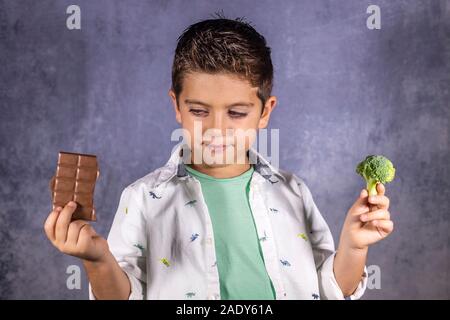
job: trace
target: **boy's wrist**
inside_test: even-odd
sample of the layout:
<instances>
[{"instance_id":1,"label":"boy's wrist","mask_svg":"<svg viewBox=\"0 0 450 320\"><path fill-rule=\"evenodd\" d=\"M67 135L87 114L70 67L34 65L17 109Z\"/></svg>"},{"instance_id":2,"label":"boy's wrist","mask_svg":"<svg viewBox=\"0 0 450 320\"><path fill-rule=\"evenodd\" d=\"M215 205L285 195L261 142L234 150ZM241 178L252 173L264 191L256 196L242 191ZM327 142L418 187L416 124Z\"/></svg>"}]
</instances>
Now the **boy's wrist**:
<instances>
[{"instance_id":1,"label":"boy's wrist","mask_svg":"<svg viewBox=\"0 0 450 320\"><path fill-rule=\"evenodd\" d=\"M367 255L368 250L368 246L363 246L359 247L348 244L344 241L340 241L337 252L341 252L356 256L361 255Z\"/></svg>"},{"instance_id":2,"label":"boy's wrist","mask_svg":"<svg viewBox=\"0 0 450 320\"><path fill-rule=\"evenodd\" d=\"M111 252L109 251L108 251L100 258L96 260L92 260L82 259L83 265L84 265L86 269L98 269L106 267L110 265L115 259Z\"/></svg>"}]
</instances>

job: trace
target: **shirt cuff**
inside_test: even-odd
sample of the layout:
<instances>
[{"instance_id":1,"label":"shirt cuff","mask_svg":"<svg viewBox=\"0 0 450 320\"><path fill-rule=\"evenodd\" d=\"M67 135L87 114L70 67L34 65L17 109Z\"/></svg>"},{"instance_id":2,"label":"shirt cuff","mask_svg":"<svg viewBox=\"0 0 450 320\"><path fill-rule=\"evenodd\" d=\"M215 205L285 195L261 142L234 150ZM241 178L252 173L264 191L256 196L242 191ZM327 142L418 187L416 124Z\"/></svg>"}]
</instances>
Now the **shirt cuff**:
<instances>
[{"instance_id":1,"label":"shirt cuff","mask_svg":"<svg viewBox=\"0 0 450 320\"><path fill-rule=\"evenodd\" d=\"M355 291L349 296L344 296L336 280L334 273L333 267L335 255L337 253L334 253L325 260L320 269L319 274L319 284L321 287L322 298L332 300L356 300L361 298L365 291L367 286L367 269L365 265L364 270L361 280L358 285Z\"/></svg>"},{"instance_id":2,"label":"shirt cuff","mask_svg":"<svg viewBox=\"0 0 450 320\"><path fill-rule=\"evenodd\" d=\"M130 296L129 294L128 300L143 300L144 296L143 295L143 287L141 282L135 277L125 270L123 270L128 277L129 281L130 281L131 291ZM92 300L97 300L93 292L91 285L89 281L89 299Z\"/></svg>"}]
</instances>

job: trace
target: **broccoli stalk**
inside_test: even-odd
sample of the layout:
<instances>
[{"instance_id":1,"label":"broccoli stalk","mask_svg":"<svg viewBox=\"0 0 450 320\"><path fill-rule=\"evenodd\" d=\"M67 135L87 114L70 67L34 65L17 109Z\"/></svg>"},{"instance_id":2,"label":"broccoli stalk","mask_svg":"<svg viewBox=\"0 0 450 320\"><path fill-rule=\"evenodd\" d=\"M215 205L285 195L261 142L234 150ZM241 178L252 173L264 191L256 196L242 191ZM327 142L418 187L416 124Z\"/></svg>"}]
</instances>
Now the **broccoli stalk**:
<instances>
[{"instance_id":1,"label":"broccoli stalk","mask_svg":"<svg viewBox=\"0 0 450 320\"><path fill-rule=\"evenodd\" d=\"M377 191L376 186L379 181L375 180L377 179L372 179L368 178L370 179L366 180L367 184L366 188L368 191L369 196L376 195L377 195Z\"/></svg>"},{"instance_id":2,"label":"broccoli stalk","mask_svg":"<svg viewBox=\"0 0 450 320\"><path fill-rule=\"evenodd\" d=\"M385 184L390 182L394 179L395 175L395 169L391 161L385 157L381 155L369 155L362 161L357 165L356 172L362 176L365 180L369 196L377 195L376 186L378 182Z\"/></svg>"}]
</instances>

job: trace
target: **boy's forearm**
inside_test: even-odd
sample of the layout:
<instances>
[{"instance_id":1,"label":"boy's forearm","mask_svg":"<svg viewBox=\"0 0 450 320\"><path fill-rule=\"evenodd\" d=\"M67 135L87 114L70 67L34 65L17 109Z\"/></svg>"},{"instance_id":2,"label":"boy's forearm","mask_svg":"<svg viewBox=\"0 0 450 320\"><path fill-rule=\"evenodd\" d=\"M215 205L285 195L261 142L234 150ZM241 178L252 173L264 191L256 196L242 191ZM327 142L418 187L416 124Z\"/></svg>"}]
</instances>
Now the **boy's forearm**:
<instances>
[{"instance_id":1,"label":"boy's forearm","mask_svg":"<svg viewBox=\"0 0 450 320\"><path fill-rule=\"evenodd\" d=\"M348 296L352 294L357 289L358 285L361 280L365 265L366 262L368 249L356 249L350 248L343 246L339 246L334 261L333 267L336 280L344 295L344 296Z\"/></svg>"},{"instance_id":2,"label":"boy's forearm","mask_svg":"<svg viewBox=\"0 0 450 320\"><path fill-rule=\"evenodd\" d=\"M104 261L98 262L94 262L83 260L83 264L87 273L89 281L91 285L94 296L98 299L123 300L127 300L131 292L131 286L128 277L121 268L115 259L113 255L109 252Z\"/></svg>"}]
</instances>

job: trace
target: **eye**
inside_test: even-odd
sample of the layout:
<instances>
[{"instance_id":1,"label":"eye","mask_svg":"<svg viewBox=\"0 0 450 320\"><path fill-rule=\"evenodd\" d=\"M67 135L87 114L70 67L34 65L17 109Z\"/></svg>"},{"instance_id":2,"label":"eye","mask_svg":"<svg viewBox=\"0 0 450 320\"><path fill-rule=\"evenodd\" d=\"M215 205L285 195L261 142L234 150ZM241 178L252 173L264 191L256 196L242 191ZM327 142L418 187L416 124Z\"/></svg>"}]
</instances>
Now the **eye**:
<instances>
[{"instance_id":1,"label":"eye","mask_svg":"<svg viewBox=\"0 0 450 320\"><path fill-rule=\"evenodd\" d=\"M247 114L247 113L238 112L234 111L229 111L228 114L229 114L231 118L242 118L248 115Z\"/></svg>"},{"instance_id":2,"label":"eye","mask_svg":"<svg viewBox=\"0 0 450 320\"><path fill-rule=\"evenodd\" d=\"M209 115L208 114L208 112L204 110L198 109L190 109L189 112L195 116L202 117Z\"/></svg>"}]
</instances>

